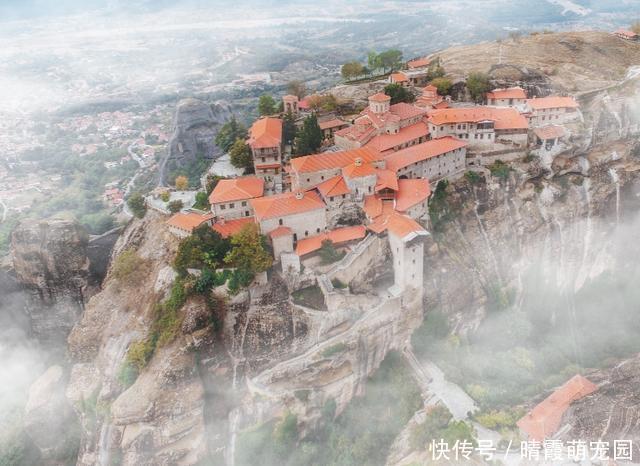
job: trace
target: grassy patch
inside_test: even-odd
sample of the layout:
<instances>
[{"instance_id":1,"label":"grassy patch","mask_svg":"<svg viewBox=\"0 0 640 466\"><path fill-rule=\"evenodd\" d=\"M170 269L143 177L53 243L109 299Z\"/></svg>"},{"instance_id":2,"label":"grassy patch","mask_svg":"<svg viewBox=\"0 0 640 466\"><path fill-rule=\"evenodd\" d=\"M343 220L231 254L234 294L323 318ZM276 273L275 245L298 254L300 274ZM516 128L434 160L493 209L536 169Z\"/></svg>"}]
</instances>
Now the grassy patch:
<instances>
[{"instance_id":1,"label":"grassy patch","mask_svg":"<svg viewBox=\"0 0 640 466\"><path fill-rule=\"evenodd\" d=\"M125 283L134 285L139 284L146 275L149 268L149 262L141 257L132 249L128 249L124 251L115 259L112 270L113 275L119 283L123 284Z\"/></svg>"}]
</instances>

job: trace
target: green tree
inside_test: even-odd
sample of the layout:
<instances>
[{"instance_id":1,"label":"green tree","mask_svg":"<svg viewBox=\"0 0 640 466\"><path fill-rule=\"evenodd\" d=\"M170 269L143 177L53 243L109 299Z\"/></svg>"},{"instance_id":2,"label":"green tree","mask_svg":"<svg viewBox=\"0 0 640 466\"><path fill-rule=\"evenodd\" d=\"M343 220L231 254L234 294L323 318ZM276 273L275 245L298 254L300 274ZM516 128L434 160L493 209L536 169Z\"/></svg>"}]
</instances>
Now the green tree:
<instances>
[{"instance_id":1,"label":"green tree","mask_svg":"<svg viewBox=\"0 0 640 466\"><path fill-rule=\"evenodd\" d=\"M184 205L183 201L178 199L170 202L167 205L167 209L172 213L176 213L180 211L184 206Z\"/></svg>"},{"instance_id":2,"label":"green tree","mask_svg":"<svg viewBox=\"0 0 640 466\"><path fill-rule=\"evenodd\" d=\"M225 152L229 151L234 143L239 139L246 139L247 135L247 131L246 127L237 121L235 117L231 117L233 118L224 124L216 135L215 140L216 145Z\"/></svg>"},{"instance_id":3,"label":"green tree","mask_svg":"<svg viewBox=\"0 0 640 466\"><path fill-rule=\"evenodd\" d=\"M287 86L287 90L288 94L297 96L300 99L304 98L307 93L307 89L305 84L301 81L297 80L292 80L294 81L289 82Z\"/></svg>"},{"instance_id":4,"label":"green tree","mask_svg":"<svg viewBox=\"0 0 640 466\"><path fill-rule=\"evenodd\" d=\"M467 78L466 83L467 88L472 98L476 102L480 102L484 99L484 95L491 89L491 86L489 77L486 73L478 72L471 72Z\"/></svg>"},{"instance_id":5,"label":"green tree","mask_svg":"<svg viewBox=\"0 0 640 466\"><path fill-rule=\"evenodd\" d=\"M379 55L375 52L371 50L368 54L367 61L368 67L371 71L375 71L381 68L382 67L381 62Z\"/></svg>"},{"instance_id":6,"label":"green tree","mask_svg":"<svg viewBox=\"0 0 640 466\"><path fill-rule=\"evenodd\" d=\"M283 139L285 143L289 144L293 142L296 136L297 129L295 125L295 118L291 111L288 111L285 115L283 119Z\"/></svg>"},{"instance_id":7,"label":"green tree","mask_svg":"<svg viewBox=\"0 0 640 466\"><path fill-rule=\"evenodd\" d=\"M345 80L349 80L355 78L364 74L364 66L360 63L356 61L352 61L344 64L341 69L341 75Z\"/></svg>"},{"instance_id":8,"label":"green tree","mask_svg":"<svg viewBox=\"0 0 640 466\"><path fill-rule=\"evenodd\" d=\"M176 270L179 274L184 275L187 268L200 268L209 267L213 269L222 264L224 258L229 251L231 247L230 241L221 237L222 236L206 224L194 229L191 236L181 240L173 265Z\"/></svg>"},{"instance_id":9,"label":"green tree","mask_svg":"<svg viewBox=\"0 0 640 466\"><path fill-rule=\"evenodd\" d=\"M256 224L248 224L238 233L231 238L231 244L232 248L226 255L224 259L225 263L235 266L241 270L244 270L254 274L267 270L272 264L272 258L266 248L264 239L259 233Z\"/></svg>"},{"instance_id":10,"label":"green tree","mask_svg":"<svg viewBox=\"0 0 640 466\"><path fill-rule=\"evenodd\" d=\"M241 168L245 169L249 168L253 166L253 160L251 150L250 148L243 139L237 139L229 151L230 161L233 166L237 168Z\"/></svg>"},{"instance_id":11,"label":"green tree","mask_svg":"<svg viewBox=\"0 0 640 466\"><path fill-rule=\"evenodd\" d=\"M321 246L319 253L323 264L328 264L333 263L341 259L345 255L339 252L335 247L332 241L328 239L322 241Z\"/></svg>"},{"instance_id":12,"label":"green tree","mask_svg":"<svg viewBox=\"0 0 640 466\"><path fill-rule=\"evenodd\" d=\"M408 89L399 84L393 83L385 86L384 90L385 94L391 97L391 104L396 104L401 102L405 102L409 103L415 101L415 95Z\"/></svg>"},{"instance_id":13,"label":"green tree","mask_svg":"<svg viewBox=\"0 0 640 466\"><path fill-rule=\"evenodd\" d=\"M431 84L437 88L438 94L442 96L449 95L453 84L449 78L443 77L432 79Z\"/></svg>"},{"instance_id":14,"label":"green tree","mask_svg":"<svg viewBox=\"0 0 640 466\"><path fill-rule=\"evenodd\" d=\"M187 190L189 186L189 180L187 176L182 175L175 177L175 186L177 190L182 191Z\"/></svg>"},{"instance_id":15,"label":"green tree","mask_svg":"<svg viewBox=\"0 0 640 466\"><path fill-rule=\"evenodd\" d=\"M200 210L207 210L211 207L210 206L207 193L202 191L197 192L195 198L195 203L194 207Z\"/></svg>"},{"instance_id":16,"label":"green tree","mask_svg":"<svg viewBox=\"0 0 640 466\"><path fill-rule=\"evenodd\" d=\"M127 204L129 208L134 215L139 218L143 218L147 210L146 206L146 202L144 197L141 193L137 192L128 197Z\"/></svg>"},{"instance_id":17,"label":"green tree","mask_svg":"<svg viewBox=\"0 0 640 466\"><path fill-rule=\"evenodd\" d=\"M273 115L276 111L276 103L272 96L268 94L264 94L259 97L258 111L261 116Z\"/></svg>"},{"instance_id":18,"label":"green tree","mask_svg":"<svg viewBox=\"0 0 640 466\"><path fill-rule=\"evenodd\" d=\"M381 53L378 58L383 71L390 70L398 69L402 64L403 54L400 50L392 49Z\"/></svg>"},{"instance_id":19,"label":"green tree","mask_svg":"<svg viewBox=\"0 0 640 466\"><path fill-rule=\"evenodd\" d=\"M305 118L302 129L299 131L295 141L296 155L300 156L314 153L318 151L322 144L322 132L318 123L316 114L315 113Z\"/></svg>"}]
</instances>

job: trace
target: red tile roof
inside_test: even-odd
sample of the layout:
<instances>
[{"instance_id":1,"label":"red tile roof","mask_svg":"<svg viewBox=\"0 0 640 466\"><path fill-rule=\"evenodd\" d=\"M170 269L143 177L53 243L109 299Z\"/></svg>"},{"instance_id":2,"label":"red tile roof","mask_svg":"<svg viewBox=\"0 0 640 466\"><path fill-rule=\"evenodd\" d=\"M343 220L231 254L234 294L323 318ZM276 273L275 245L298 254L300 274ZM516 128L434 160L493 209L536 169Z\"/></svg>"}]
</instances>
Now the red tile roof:
<instances>
[{"instance_id":1,"label":"red tile roof","mask_svg":"<svg viewBox=\"0 0 640 466\"><path fill-rule=\"evenodd\" d=\"M435 125L439 126L445 124L468 123L472 123L484 121L493 121L495 129L528 129L528 123L525 117L520 114L515 108L500 108L477 106L479 107L456 108L452 108L433 110L429 113L429 121Z\"/></svg>"},{"instance_id":2,"label":"red tile roof","mask_svg":"<svg viewBox=\"0 0 640 466\"><path fill-rule=\"evenodd\" d=\"M255 223L254 217L245 217L236 219L223 221L214 224L212 228L217 232L224 238L230 237L240 232L244 226L250 224Z\"/></svg>"},{"instance_id":3,"label":"red tile roof","mask_svg":"<svg viewBox=\"0 0 640 466\"><path fill-rule=\"evenodd\" d=\"M386 168L395 172L403 168L413 164L466 146L467 144L455 138L449 136L428 141L424 143L416 145L410 147L388 155L385 159Z\"/></svg>"},{"instance_id":4,"label":"red tile roof","mask_svg":"<svg viewBox=\"0 0 640 466\"><path fill-rule=\"evenodd\" d=\"M368 163L363 163L362 159L357 159L355 162L342 168L342 173L343 177L352 179L359 178L376 175L376 169L372 164Z\"/></svg>"},{"instance_id":5,"label":"red tile roof","mask_svg":"<svg viewBox=\"0 0 640 466\"><path fill-rule=\"evenodd\" d=\"M419 224L412 219L396 212L380 215L367 227L372 231L376 233L381 233L388 230L388 231L404 240L409 240L417 236L427 235L426 230Z\"/></svg>"},{"instance_id":6,"label":"red tile roof","mask_svg":"<svg viewBox=\"0 0 640 466\"><path fill-rule=\"evenodd\" d=\"M527 99L526 103L530 108L534 110L554 108L577 108L580 106L573 97L569 96L564 97L562 96L550 96L539 98Z\"/></svg>"},{"instance_id":7,"label":"red tile roof","mask_svg":"<svg viewBox=\"0 0 640 466\"><path fill-rule=\"evenodd\" d=\"M178 212L171 217L166 223L167 225L189 232L203 224L213 219L213 214L201 214L194 212Z\"/></svg>"},{"instance_id":8,"label":"red tile roof","mask_svg":"<svg viewBox=\"0 0 640 466\"><path fill-rule=\"evenodd\" d=\"M377 176L377 180L375 190L377 192L383 189L390 189L396 191L399 189L397 176L393 171L386 169L377 169L376 172Z\"/></svg>"},{"instance_id":9,"label":"red tile roof","mask_svg":"<svg viewBox=\"0 0 640 466\"><path fill-rule=\"evenodd\" d=\"M315 187L321 194L325 198L335 196L340 196L344 194L349 194L350 191L341 175L338 175L323 182Z\"/></svg>"},{"instance_id":10,"label":"red tile roof","mask_svg":"<svg viewBox=\"0 0 640 466\"><path fill-rule=\"evenodd\" d=\"M254 122L249 131L249 136L248 143L253 149L277 147L281 145L282 139L282 129L283 123L280 118L264 117Z\"/></svg>"},{"instance_id":11,"label":"red tile roof","mask_svg":"<svg viewBox=\"0 0 640 466\"><path fill-rule=\"evenodd\" d=\"M309 173L323 170L338 169L342 168L354 162L356 158L361 158L365 163L377 161L381 159L380 154L375 150L371 148L360 148L351 150L334 152L329 152L295 158L291 160L291 170L300 173Z\"/></svg>"},{"instance_id":12,"label":"red tile roof","mask_svg":"<svg viewBox=\"0 0 640 466\"><path fill-rule=\"evenodd\" d=\"M391 97L385 94L380 92L369 97L370 102L371 101L382 102L390 101Z\"/></svg>"},{"instance_id":13,"label":"red tile roof","mask_svg":"<svg viewBox=\"0 0 640 466\"><path fill-rule=\"evenodd\" d=\"M369 142L365 144L365 147L371 147L380 152L391 150L395 147L417 140L422 137L425 138L429 135L428 125L423 122L419 122L403 128L398 133L388 134L383 134L373 137Z\"/></svg>"},{"instance_id":14,"label":"red tile roof","mask_svg":"<svg viewBox=\"0 0 640 466\"><path fill-rule=\"evenodd\" d=\"M430 63L430 59L423 57L424 58L413 59L415 60L410 60L407 64L408 68L412 69L417 68L422 68L428 66Z\"/></svg>"},{"instance_id":15,"label":"red tile roof","mask_svg":"<svg viewBox=\"0 0 640 466\"><path fill-rule=\"evenodd\" d=\"M325 204L315 192L310 191L302 193L289 192L249 200L255 212L256 219L260 221L272 218L281 217L302 213L325 208ZM296 197L299 193L300 198Z\"/></svg>"},{"instance_id":16,"label":"red tile roof","mask_svg":"<svg viewBox=\"0 0 640 466\"><path fill-rule=\"evenodd\" d=\"M486 94L487 99L526 99L527 97L526 93L523 88L517 87L512 87L510 88L496 89Z\"/></svg>"},{"instance_id":17,"label":"red tile roof","mask_svg":"<svg viewBox=\"0 0 640 466\"><path fill-rule=\"evenodd\" d=\"M369 195L365 197L364 202L363 209L369 219L374 219L382 214L383 210L383 202L380 198L375 195Z\"/></svg>"},{"instance_id":18,"label":"red tile roof","mask_svg":"<svg viewBox=\"0 0 640 466\"><path fill-rule=\"evenodd\" d=\"M262 196L264 192L264 180L257 177L241 177L243 178L227 179L220 180L209 196L209 202L213 204L225 202L231 202L239 200L244 200Z\"/></svg>"},{"instance_id":19,"label":"red tile roof","mask_svg":"<svg viewBox=\"0 0 640 466\"><path fill-rule=\"evenodd\" d=\"M362 121L358 121L353 125L342 129L337 131L335 135L343 137L352 141L357 142L361 144L367 141L376 133L376 129L370 120L366 119Z\"/></svg>"},{"instance_id":20,"label":"red tile roof","mask_svg":"<svg viewBox=\"0 0 640 466\"><path fill-rule=\"evenodd\" d=\"M269 233L269 235L272 239L275 238L290 235L294 234L293 233L291 229L291 228L284 226L279 226L279 227Z\"/></svg>"},{"instance_id":21,"label":"red tile roof","mask_svg":"<svg viewBox=\"0 0 640 466\"><path fill-rule=\"evenodd\" d=\"M638 37L638 34L632 31L626 30L621 28L616 31L615 34L620 35L628 39L634 39Z\"/></svg>"},{"instance_id":22,"label":"red tile roof","mask_svg":"<svg viewBox=\"0 0 640 466\"><path fill-rule=\"evenodd\" d=\"M402 212L406 211L417 204L425 201L430 196L431 192L430 184L428 179L399 179L398 184L399 189L396 195L395 210Z\"/></svg>"},{"instance_id":23,"label":"red tile roof","mask_svg":"<svg viewBox=\"0 0 640 466\"><path fill-rule=\"evenodd\" d=\"M322 121L318 123L321 130L325 130L327 129L339 127L347 125L348 124L344 121L340 119L335 118L335 119L328 120L326 121Z\"/></svg>"},{"instance_id":24,"label":"red tile roof","mask_svg":"<svg viewBox=\"0 0 640 466\"><path fill-rule=\"evenodd\" d=\"M389 111L393 114L397 116L402 120L404 120L427 115L427 109L417 107L414 105L402 102L397 104L391 105Z\"/></svg>"},{"instance_id":25,"label":"red tile roof","mask_svg":"<svg viewBox=\"0 0 640 466\"><path fill-rule=\"evenodd\" d=\"M270 164L256 164L255 167L257 169L270 169L279 168L282 166L278 163L274 163Z\"/></svg>"},{"instance_id":26,"label":"red tile roof","mask_svg":"<svg viewBox=\"0 0 640 466\"><path fill-rule=\"evenodd\" d=\"M546 438L552 437L561 426L562 417L572 403L596 391L598 387L586 378L580 375L576 375L555 391L548 397L517 422L518 427L528 435L529 439L533 440L542 441Z\"/></svg>"},{"instance_id":27,"label":"red tile roof","mask_svg":"<svg viewBox=\"0 0 640 466\"><path fill-rule=\"evenodd\" d=\"M566 134L564 127L555 125L551 125L533 129L535 134L539 138L543 140L561 138Z\"/></svg>"},{"instance_id":28,"label":"red tile roof","mask_svg":"<svg viewBox=\"0 0 640 466\"><path fill-rule=\"evenodd\" d=\"M366 228L360 224L359 226L355 226L340 228L331 231L307 238L299 240L296 247L296 254L300 257L320 249L323 241L328 240L332 241L334 245L356 240L364 238L366 235Z\"/></svg>"},{"instance_id":29,"label":"red tile roof","mask_svg":"<svg viewBox=\"0 0 640 466\"><path fill-rule=\"evenodd\" d=\"M391 81L394 83L404 82L408 81L408 78L404 73L400 72L396 72L391 74Z\"/></svg>"}]
</instances>

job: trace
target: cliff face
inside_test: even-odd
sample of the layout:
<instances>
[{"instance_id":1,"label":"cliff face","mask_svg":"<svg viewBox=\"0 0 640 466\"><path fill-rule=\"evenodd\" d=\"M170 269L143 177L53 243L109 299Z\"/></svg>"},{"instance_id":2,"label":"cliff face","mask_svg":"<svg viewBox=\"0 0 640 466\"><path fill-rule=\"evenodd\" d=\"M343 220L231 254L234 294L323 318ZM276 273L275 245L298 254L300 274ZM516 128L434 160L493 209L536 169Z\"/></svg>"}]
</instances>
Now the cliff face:
<instances>
[{"instance_id":1,"label":"cliff face","mask_svg":"<svg viewBox=\"0 0 640 466\"><path fill-rule=\"evenodd\" d=\"M84 307L84 300L88 293L89 263L87 256L88 236L85 230L77 223L64 220L52 220L44 222L31 220L20 223L12 235L12 256L14 268L18 279L30 294L26 308L30 319L32 332L39 338L45 341L61 343L78 319Z\"/></svg>"},{"instance_id":2,"label":"cliff face","mask_svg":"<svg viewBox=\"0 0 640 466\"><path fill-rule=\"evenodd\" d=\"M173 132L168 147L168 154L164 164L161 169L161 182L171 170L194 164L199 160L210 160L221 154L220 150L215 144L214 139L220 126L230 119L232 114L229 104L219 102L211 104L192 98L180 100L177 106L173 124Z\"/></svg>"}]
</instances>

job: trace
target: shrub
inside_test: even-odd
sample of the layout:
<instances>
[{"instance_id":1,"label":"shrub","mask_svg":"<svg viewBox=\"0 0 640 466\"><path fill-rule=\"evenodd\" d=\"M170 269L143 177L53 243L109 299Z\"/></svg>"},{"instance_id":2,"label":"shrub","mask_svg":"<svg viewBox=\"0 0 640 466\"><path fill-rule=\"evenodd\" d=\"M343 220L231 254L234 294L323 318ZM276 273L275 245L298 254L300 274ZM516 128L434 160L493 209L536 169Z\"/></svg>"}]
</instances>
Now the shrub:
<instances>
[{"instance_id":1,"label":"shrub","mask_svg":"<svg viewBox=\"0 0 640 466\"><path fill-rule=\"evenodd\" d=\"M161 193L160 198L164 203L169 202L170 198L170 193L167 191Z\"/></svg>"},{"instance_id":2,"label":"shrub","mask_svg":"<svg viewBox=\"0 0 640 466\"><path fill-rule=\"evenodd\" d=\"M148 261L140 257L135 251L129 249L124 251L115 259L113 267L113 275L120 283L139 284L148 270Z\"/></svg>"},{"instance_id":3,"label":"shrub","mask_svg":"<svg viewBox=\"0 0 640 466\"><path fill-rule=\"evenodd\" d=\"M489 169L492 175L501 179L508 179L511 169L506 163L499 159L489 166Z\"/></svg>"},{"instance_id":4,"label":"shrub","mask_svg":"<svg viewBox=\"0 0 640 466\"><path fill-rule=\"evenodd\" d=\"M168 210L172 213L176 213L180 211L184 206L184 204L182 200L176 200L169 202L167 205Z\"/></svg>"},{"instance_id":5,"label":"shrub","mask_svg":"<svg viewBox=\"0 0 640 466\"><path fill-rule=\"evenodd\" d=\"M147 208L145 198L140 192L132 194L127 201L127 205L135 217L139 218L143 218L146 213Z\"/></svg>"},{"instance_id":6,"label":"shrub","mask_svg":"<svg viewBox=\"0 0 640 466\"><path fill-rule=\"evenodd\" d=\"M337 250L334 246L333 241L326 239L322 241L320 250L319 251L319 256L320 254L322 264L327 265L338 261L344 257L345 253Z\"/></svg>"},{"instance_id":7,"label":"shrub","mask_svg":"<svg viewBox=\"0 0 640 466\"><path fill-rule=\"evenodd\" d=\"M301 389L303 390L298 390L294 391L294 396L299 400L303 402L307 402L311 391L307 389Z\"/></svg>"},{"instance_id":8,"label":"shrub","mask_svg":"<svg viewBox=\"0 0 640 466\"><path fill-rule=\"evenodd\" d=\"M331 280L331 282L334 288L339 289L343 289L347 288L348 285L336 278L335 278Z\"/></svg>"},{"instance_id":9,"label":"shrub","mask_svg":"<svg viewBox=\"0 0 640 466\"><path fill-rule=\"evenodd\" d=\"M464 176L469 183L473 185L476 185L481 183L483 178L480 174L474 171L467 171Z\"/></svg>"}]
</instances>

